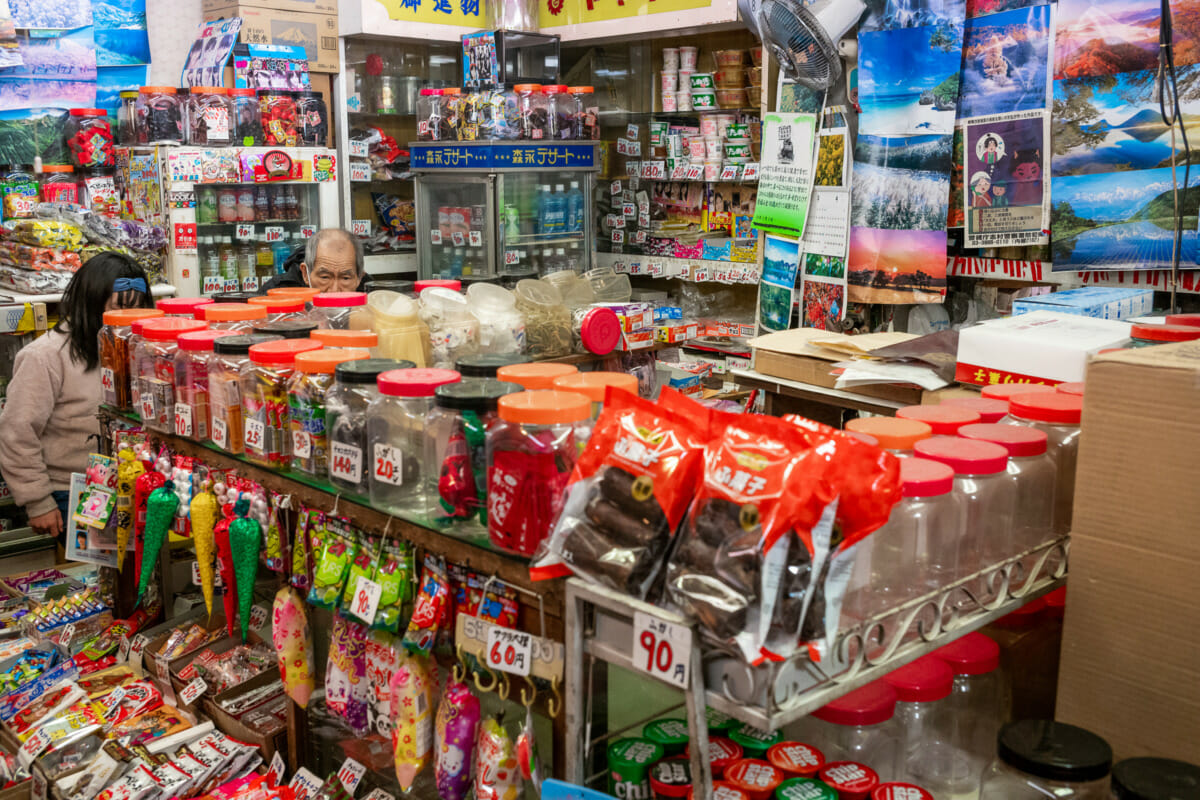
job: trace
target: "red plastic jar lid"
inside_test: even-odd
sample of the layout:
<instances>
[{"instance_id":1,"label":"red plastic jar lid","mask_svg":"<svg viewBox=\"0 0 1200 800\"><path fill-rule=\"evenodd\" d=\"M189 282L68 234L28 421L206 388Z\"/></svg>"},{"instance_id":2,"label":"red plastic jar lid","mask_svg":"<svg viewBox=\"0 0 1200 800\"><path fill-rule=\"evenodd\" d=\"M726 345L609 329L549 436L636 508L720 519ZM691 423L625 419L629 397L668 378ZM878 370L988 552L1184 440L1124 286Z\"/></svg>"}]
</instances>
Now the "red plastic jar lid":
<instances>
[{"instance_id":1,"label":"red plastic jar lid","mask_svg":"<svg viewBox=\"0 0 1200 800\"><path fill-rule=\"evenodd\" d=\"M990 673L1000 666L1000 647L992 638L978 632L972 632L936 650L932 655L946 663L955 675L980 675Z\"/></svg>"},{"instance_id":2,"label":"red plastic jar lid","mask_svg":"<svg viewBox=\"0 0 1200 800\"><path fill-rule=\"evenodd\" d=\"M955 397L944 400L941 404L968 408L978 413L983 423L996 423L1008 413L1008 403L1003 400L982 397Z\"/></svg>"},{"instance_id":3,"label":"red plastic jar lid","mask_svg":"<svg viewBox=\"0 0 1200 800\"><path fill-rule=\"evenodd\" d=\"M908 703L933 702L949 696L953 685L953 672L947 664L938 658L929 655L918 659L887 674L883 679L896 690L899 701Z\"/></svg>"},{"instance_id":4,"label":"red plastic jar lid","mask_svg":"<svg viewBox=\"0 0 1200 800\"><path fill-rule=\"evenodd\" d=\"M457 292L461 291L462 286L461 281L453 279L426 279L414 281L414 292L419 295L424 290L430 288L445 288Z\"/></svg>"},{"instance_id":5,"label":"red plastic jar lid","mask_svg":"<svg viewBox=\"0 0 1200 800\"><path fill-rule=\"evenodd\" d=\"M610 353L619 343L622 331L620 322L615 312L609 308L600 307L588 311L581 323L580 334L583 345L592 353L596 355L604 355Z\"/></svg>"},{"instance_id":6,"label":"red plastic jar lid","mask_svg":"<svg viewBox=\"0 0 1200 800\"><path fill-rule=\"evenodd\" d=\"M878 774L871 768L858 762L842 761L829 763L819 772L819 778L839 792L839 800L867 800L869 795L879 784Z\"/></svg>"},{"instance_id":7,"label":"red plastic jar lid","mask_svg":"<svg viewBox=\"0 0 1200 800\"><path fill-rule=\"evenodd\" d=\"M1185 326L1200 327L1200 313L1183 313L1181 314L1168 314L1165 319L1167 325L1180 325Z\"/></svg>"},{"instance_id":8,"label":"red plastic jar lid","mask_svg":"<svg viewBox=\"0 0 1200 800\"><path fill-rule=\"evenodd\" d=\"M1041 392L1055 392L1054 386L1046 384L1018 383L990 385L983 387L981 394L983 398L1006 400L1017 394Z\"/></svg>"},{"instance_id":9,"label":"red plastic jar lid","mask_svg":"<svg viewBox=\"0 0 1200 800\"><path fill-rule=\"evenodd\" d=\"M909 783L895 782L889 782L876 787L870 794L870 800L934 800L934 796L921 787Z\"/></svg>"},{"instance_id":10,"label":"red plastic jar lid","mask_svg":"<svg viewBox=\"0 0 1200 800\"><path fill-rule=\"evenodd\" d=\"M1044 597L1040 597L1016 609L995 622L997 626L1010 629L1030 627L1037 623L1038 618L1046 608L1046 602Z\"/></svg>"},{"instance_id":11,"label":"red plastic jar lid","mask_svg":"<svg viewBox=\"0 0 1200 800\"><path fill-rule=\"evenodd\" d=\"M1080 423L1083 400L1082 396L1071 395L1054 392L1048 393L1040 392L1035 394L1019 394L1010 398L1010 414L1015 417L1041 422L1075 425Z\"/></svg>"},{"instance_id":12,"label":"red plastic jar lid","mask_svg":"<svg viewBox=\"0 0 1200 800\"><path fill-rule=\"evenodd\" d=\"M362 306L367 304L367 294L362 292L339 292L335 293L321 293L312 298L312 306L320 308L333 308Z\"/></svg>"},{"instance_id":13,"label":"red plastic jar lid","mask_svg":"<svg viewBox=\"0 0 1200 800\"><path fill-rule=\"evenodd\" d=\"M959 436L963 438L994 443L1005 447L1010 457L1027 457L1040 455L1046 453L1048 437L1045 432L1034 427L993 423L991 424L977 424L965 426L959 430Z\"/></svg>"},{"instance_id":14,"label":"red plastic jar lid","mask_svg":"<svg viewBox=\"0 0 1200 800\"><path fill-rule=\"evenodd\" d=\"M686 757L678 756L659 761L650 767L650 786L656 797L679 798L686 798L692 791L692 781L690 769L690 762Z\"/></svg>"},{"instance_id":15,"label":"red plastic jar lid","mask_svg":"<svg viewBox=\"0 0 1200 800\"><path fill-rule=\"evenodd\" d=\"M894 689L883 680L877 680L845 695L813 712L813 716L828 723L849 726L863 726L881 724L893 717L897 695Z\"/></svg>"},{"instance_id":16,"label":"red plastic jar lid","mask_svg":"<svg viewBox=\"0 0 1200 800\"><path fill-rule=\"evenodd\" d=\"M230 335L239 335L237 331L229 330L217 330L205 329L182 333L177 338L177 343L180 350L189 351L211 352L213 348L213 340Z\"/></svg>"},{"instance_id":17,"label":"red plastic jar lid","mask_svg":"<svg viewBox=\"0 0 1200 800\"><path fill-rule=\"evenodd\" d=\"M1044 596L1043 600L1047 611L1050 616L1062 619L1065 613L1065 606L1066 602L1067 588L1064 586Z\"/></svg>"},{"instance_id":18,"label":"red plastic jar lid","mask_svg":"<svg viewBox=\"0 0 1200 800\"><path fill-rule=\"evenodd\" d=\"M789 777L814 777L826 761L823 753L815 747L801 742L785 741L772 746L767 752L767 760L782 771Z\"/></svg>"},{"instance_id":19,"label":"red plastic jar lid","mask_svg":"<svg viewBox=\"0 0 1200 800\"><path fill-rule=\"evenodd\" d=\"M710 736L708 750L711 769L714 775L721 775L726 767L733 762L742 758L744 752L742 747L728 738ZM690 745L685 750L685 754L690 755Z\"/></svg>"},{"instance_id":20,"label":"red plastic jar lid","mask_svg":"<svg viewBox=\"0 0 1200 800\"><path fill-rule=\"evenodd\" d=\"M1084 382L1066 382L1055 385L1056 392L1069 395L1083 396L1085 386Z\"/></svg>"},{"instance_id":21,"label":"red plastic jar lid","mask_svg":"<svg viewBox=\"0 0 1200 800\"><path fill-rule=\"evenodd\" d=\"M291 366L297 354L323 348L320 343L307 339L282 339L252 345L249 350L249 359L252 363L273 366Z\"/></svg>"},{"instance_id":22,"label":"red plastic jar lid","mask_svg":"<svg viewBox=\"0 0 1200 800\"><path fill-rule=\"evenodd\" d=\"M568 89L567 85L543 85L542 89L544 93L549 94L567 93Z\"/></svg>"},{"instance_id":23,"label":"red plastic jar lid","mask_svg":"<svg viewBox=\"0 0 1200 800\"><path fill-rule=\"evenodd\" d=\"M748 795L728 782L720 781L714 781L713 784L712 800L749 800ZM695 800L694 788L688 795L688 800Z\"/></svg>"},{"instance_id":24,"label":"red plastic jar lid","mask_svg":"<svg viewBox=\"0 0 1200 800\"><path fill-rule=\"evenodd\" d=\"M454 370L431 368L409 368L388 371L380 374L377 379L378 388L382 394L398 397L433 397L438 386L461 381L461 374Z\"/></svg>"},{"instance_id":25,"label":"red plastic jar lid","mask_svg":"<svg viewBox=\"0 0 1200 800\"><path fill-rule=\"evenodd\" d=\"M210 298L201 297L197 298L174 297L157 300L156 308L169 315L190 315L197 319L202 319L202 316L198 315L198 309L202 306L215 302Z\"/></svg>"},{"instance_id":26,"label":"red plastic jar lid","mask_svg":"<svg viewBox=\"0 0 1200 800\"><path fill-rule=\"evenodd\" d=\"M1187 341L1200 339L1200 327L1188 325L1166 324L1133 324L1131 331L1131 338L1148 341L1169 342Z\"/></svg>"},{"instance_id":27,"label":"red plastic jar lid","mask_svg":"<svg viewBox=\"0 0 1200 800\"><path fill-rule=\"evenodd\" d=\"M96 108L74 108L69 110L69 115L74 116L99 117L106 116L107 112L105 110Z\"/></svg>"},{"instance_id":28,"label":"red plastic jar lid","mask_svg":"<svg viewBox=\"0 0 1200 800\"><path fill-rule=\"evenodd\" d=\"M902 496L907 497L930 497L939 496L949 493L953 487L954 470L944 463L923 458L900 458L900 473L902 485Z\"/></svg>"},{"instance_id":29,"label":"red plastic jar lid","mask_svg":"<svg viewBox=\"0 0 1200 800\"><path fill-rule=\"evenodd\" d=\"M942 404L943 405L922 405L905 407L897 410L896 417L924 422L930 426L934 435L942 435L953 436L961 426L980 422L980 413L965 407Z\"/></svg>"},{"instance_id":30,"label":"red plastic jar lid","mask_svg":"<svg viewBox=\"0 0 1200 800\"><path fill-rule=\"evenodd\" d=\"M730 764L724 771L724 779L753 798L769 798L785 777L783 771L766 761L755 759L741 759Z\"/></svg>"},{"instance_id":31,"label":"red plastic jar lid","mask_svg":"<svg viewBox=\"0 0 1200 800\"><path fill-rule=\"evenodd\" d=\"M943 463L952 468L957 475L990 475L1004 471L1007 465L1008 453L1004 447L989 442L945 436L938 436L918 442L914 448L916 455Z\"/></svg>"},{"instance_id":32,"label":"red plastic jar lid","mask_svg":"<svg viewBox=\"0 0 1200 800\"><path fill-rule=\"evenodd\" d=\"M207 324L202 321L178 317L162 317L148 320L142 324L141 333L147 340L160 341L174 341L182 333L207 329Z\"/></svg>"}]
</instances>

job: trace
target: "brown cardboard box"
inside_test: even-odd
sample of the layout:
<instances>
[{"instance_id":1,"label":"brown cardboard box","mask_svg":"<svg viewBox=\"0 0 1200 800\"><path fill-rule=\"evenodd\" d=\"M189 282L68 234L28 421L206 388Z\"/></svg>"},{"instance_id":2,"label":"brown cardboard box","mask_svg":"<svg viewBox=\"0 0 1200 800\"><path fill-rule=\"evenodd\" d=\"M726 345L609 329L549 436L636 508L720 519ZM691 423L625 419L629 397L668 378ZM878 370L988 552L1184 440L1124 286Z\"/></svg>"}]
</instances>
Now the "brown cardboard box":
<instances>
[{"instance_id":1,"label":"brown cardboard box","mask_svg":"<svg viewBox=\"0 0 1200 800\"><path fill-rule=\"evenodd\" d=\"M1200 514L1200 422L1194 413L1200 406L1200 343L1186 342L1101 355L1088 364L1075 495L1069 585L1057 703L1059 719L1093 731L1110 741L1118 758L1146 755L1200 762L1200 643L1192 629L1200 614L1200 536L1195 535Z\"/></svg>"},{"instance_id":2,"label":"brown cardboard box","mask_svg":"<svg viewBox=\"0 0 1200 800\"><path fill-rule=\"evenodd\" d=\"M209 11L206 3L206 16L211 19L241 17L243 21L238 41L252 44L303 45L306 50L310 71L334 73L339 72L338 42L338 19L336 14L317 14L278 10L262 7L223 3Z\"/></svg>"},{"instance_id":3,"label":"brown cardboard box","mask_svg":"<svg viewBox=\"0 0 1200 800\"><path fill-rule=\"evenodd\" d=\"M754 369L763 374L827 388L835 388L837 377L831 373L834 362L819 358L782 353L759 349L754 351ZM912 405L921 404L928 393L916 385L885 384L854 387L853 393L867 397L883 399Z\"/></svg>"},{"instance_id":4,"label":"brown cardboard box","mask_svg":"<svg viewBox=\"0 0 1200 800\"><path fill-rule=\"evenodd\" d=\"M335 15L339 12L337 0L255 0L254 5L259 8L275 11L296 12L310 14L330 14ZM223 16L231 16L222 11L230 5L229 0L202 0L202 9L206 19L213 19Z\"/></svg>"}]
</instances>

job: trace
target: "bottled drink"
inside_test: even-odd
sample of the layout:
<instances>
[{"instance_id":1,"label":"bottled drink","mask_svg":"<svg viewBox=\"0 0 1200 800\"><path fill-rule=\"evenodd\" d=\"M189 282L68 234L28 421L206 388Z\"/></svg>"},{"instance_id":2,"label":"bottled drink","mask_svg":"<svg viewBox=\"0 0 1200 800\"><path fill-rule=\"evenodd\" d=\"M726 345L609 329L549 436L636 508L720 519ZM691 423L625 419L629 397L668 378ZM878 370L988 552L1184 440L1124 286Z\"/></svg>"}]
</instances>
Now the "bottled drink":
<instances>
[{"instance_id":1,"label":"bottled drink","mask_svg":"<svg viewBox=\"0 0 1200 800\"><path fill-rule=\"evenodd\" d=\"M223 279L228 280L237 280L239 271L237 257L237 251L233 248L231 237L227 236L222 236L218 250L220 267L220 273Z\"/></svg>"},{"instance_id":2,"label":"bottled drink","mask_svg":"<svg viewBox=\"0 0 1200 800\"><path fill-rule=\"evenodd\" d=\"M284 198L284 187L280 186L271 186L269 192L270 214L270 218L276 220L282 220L286 219L286 201Z\"/></svg>"},{"instance_id":3,"label":"bottled drink","mask_svg":"<svg viewBox=\"0 0 1200 800\"><path fill-rule=\"evenodd\" d=\"M539 184L536 200L536 214L537 218L536 227L537 234L549 234L552 230L552 225L549 217L551 209L551 187L547 184Z\"/></svg>"},{"instance_id":4,"label":"bottled drink","mask_svg":"<svg viewBox=\"0 0 1200 800\"><path fill-rule=\"evenodd\" d=\"M557 235L561 235L566 231L567 217L567 199L563 184L557 184L551 197L550 206L550 216L549 223L551 227L551 232Z\"/></svg>"},{"instance_id":5,"label":"bottled drink","mask_svg":"<svg viewBox=\"0 0 1200 800\"><path fill-rule=\"evenodd\" d=\"M256 274L261 278L269 278L275 273L273 252L271 246L267 243L265 233L257 236L256 255Z\"/></svg>"},{"instance_id":6,"label":"bottled drink","mask_svg":"<svg viewBox=\"0 0 1200 800\"><path fill-rule=\"evenodd\" d=\"M197 202L197 208L196 212L198 224L210 224L218 222L219 218L217 194L215 190L207 189L200 192Z\"/></svg>"},{"instance_id":7,"label":"bottled drink","mask_svg":"<svg viewBox=\"0 0 1200 800\"><path fill-rule=\"evenodd\" d=\"M238 243L237 250L238 276L245 286L246 281L256 277L256 270L257 262L255 249L252 243L248 240L243 240Z\"/></svg>"},{"instance_id":8,"label":"bottled drink","mask_svg":"<svg viewBox=\"0 0 1200 800\"><path fill-rule=\"evenodd\" d=\"M255 217L256 221L265 221L271 219L271 206L266 186L258 186L255 190L255 198L254 202L255 208Z\"/></svg>"},{"instance_id":9,"label":"bottled drink","mask_svg":"<svg viewBox=\"0 0 1200 800\"><path fill-rule=\"evenodd\" d=\"M235 189L226 187L219 190L218 195L218 218L220 222L225 223L238 222L237 193Z\"/></svg>"},{"instance_id":10,"label":"bottled drink","mask_svg":"<svg viewBox=\"0 0 1200 800\"><path fill-rule=\"evenodd\" d=\"M284 237L273 245L272 252L273 269L275 274L282 274L286 270L284 265L292 250L292 243L288 241L288 235L285 233Z\"/></svg>"},{"instance_id":11,"label":"bottled drink","mask_svg":"<svg viewBox=\"0 0 1200 800\"><path fill-rule=\"evenodd\" d=\"M583 231L583 210L584 200L579 181L571 181L570 188L566 198L567 206L567 233L579 233Z\"/></svg>"},{"instance_id":12,"label":"bottled drink","mask_svg":"<svg viewBox=\"0 0 1200 800\"><path fill-rule=\"evenodd\" d=\"M299 203L294 186L288 185L283 188L286 215L284 219L291 220L295 220L299 219Z\"/></svg>"},{"instance_id":13,"label":"bottled drink","mask_svg":"<svg viewBox=\"0 0 1200 800\"><path fill-rule=\"evenodd\" d=\"M237 221L244 222L251 222L255 221L255 204L254 187L248 185L240 187L237 191Z\"/></svg>"},{"instance_id":14,"label":"bottled drink","mask_svg":"<svg viewBox=\"0 0 1200 800\"><path fill-rule=\"evenodd\" d=\"M202 277L219 277L221 273L220 254L218 250L213 244L213 237L209 236L200 237L200 242L202 254L201 271Z\"/></svg>"}]
</instances>

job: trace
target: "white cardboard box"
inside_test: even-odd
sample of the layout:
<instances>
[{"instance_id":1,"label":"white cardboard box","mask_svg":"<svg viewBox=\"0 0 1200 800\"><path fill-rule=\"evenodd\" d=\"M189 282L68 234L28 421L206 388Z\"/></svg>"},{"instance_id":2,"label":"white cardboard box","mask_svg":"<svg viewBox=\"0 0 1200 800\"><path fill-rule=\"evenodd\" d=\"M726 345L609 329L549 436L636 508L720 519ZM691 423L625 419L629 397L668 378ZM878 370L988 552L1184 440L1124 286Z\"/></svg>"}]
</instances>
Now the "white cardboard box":
<instances>
[{"instance_id":1,"label":"white cardboard box","mask_svg":"<svg viewBox=\"0 0 1200 800\"><path fill-rule=\"evenodd\" d=\"M983 385L1018 382L1047 383L1082 381L1088 357L1106 349L1128 346L1131 327L1128 323L1046 311L1039 311L990 321L959 331L956 378L960 382Z\"/></svg>"}]
</instances>

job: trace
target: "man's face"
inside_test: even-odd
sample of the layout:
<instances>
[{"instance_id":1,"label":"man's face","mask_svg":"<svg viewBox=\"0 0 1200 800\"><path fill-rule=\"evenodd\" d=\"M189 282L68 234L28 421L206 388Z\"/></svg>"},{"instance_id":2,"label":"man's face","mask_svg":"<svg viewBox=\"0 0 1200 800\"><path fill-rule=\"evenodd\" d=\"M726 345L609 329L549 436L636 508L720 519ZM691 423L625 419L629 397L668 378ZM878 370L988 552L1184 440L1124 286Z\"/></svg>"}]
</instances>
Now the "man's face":
<instances>
[{"instance_id":1,"label":"man's face","mask_svg":"<svg viewBox=\"0 0 1200 800\"><path fill-rule=\"evenodd\" d=\"M356 267L354 247L339 239L327 242L319 246L313 265L304 264L305 276L310 287L323 292L355 292L360 282Z\"/></svg>"}]
</instances>

